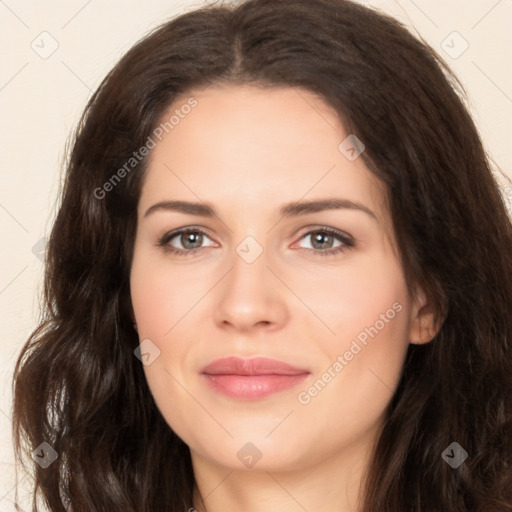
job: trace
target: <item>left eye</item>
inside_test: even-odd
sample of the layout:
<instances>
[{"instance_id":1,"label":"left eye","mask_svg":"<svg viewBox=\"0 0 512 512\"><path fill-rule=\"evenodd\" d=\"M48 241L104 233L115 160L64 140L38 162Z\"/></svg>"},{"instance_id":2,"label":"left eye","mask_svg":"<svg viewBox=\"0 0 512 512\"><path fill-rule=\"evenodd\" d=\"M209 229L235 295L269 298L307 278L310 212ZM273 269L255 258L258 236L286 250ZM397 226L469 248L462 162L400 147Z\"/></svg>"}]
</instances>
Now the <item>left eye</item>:
<instances>
[{"instance_id":1,"label":"left eye","mask_svg":"<svg viewBox=\"0 0 512 512\"><path fill-rule=\"evenodd\" d=\"M311 231L302 236L301 239L302 240L309 238L312 240L313 249L324 249L320 252L325 252L329 253L341 246L350 246L351 242L348 237L337 233L330 230L319 230L315 231ZM336 239L339 241L338 245L332 245Z\"/></svg>"},{"instance_id":2,"label":"left eye","mask_svg":"<svg viewBox=\"0 0 512 512\"><path fill-rule=\"evenodd\" d=\"M309 237L313 240L313 248L306 248L306 250L316 256L316 255L324 257L342 253L355 246L355 240L350 235L331 228L317 228L316 230L310 231L304 234L301 238L301 241ZM341 242L336 246L331 246L331 243L336 239ZM319 251L315 245L321 247Z\"/></svg>"}]
</instances>

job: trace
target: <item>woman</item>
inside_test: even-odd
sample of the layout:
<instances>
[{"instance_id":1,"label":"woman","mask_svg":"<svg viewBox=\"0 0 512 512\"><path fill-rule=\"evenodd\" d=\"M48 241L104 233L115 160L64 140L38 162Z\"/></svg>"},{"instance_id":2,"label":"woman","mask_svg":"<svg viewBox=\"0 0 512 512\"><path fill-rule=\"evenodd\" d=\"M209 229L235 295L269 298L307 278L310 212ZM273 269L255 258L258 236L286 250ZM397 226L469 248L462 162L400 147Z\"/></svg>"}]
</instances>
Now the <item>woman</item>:
<instances>
[{"instance_id":1,"label":"woman","mask_svg":"<svg viewBox=\"0 0 512 512\"><path fill-rule=\"evenodd\" d=\"M25 438L36 473L35 493L41 490L51 511L225 511L312 510L326 512L512 511L512 351L512 225L476 129L459 95L461 87L437 54L394 20L346 0L248 0L236 6L211 6L184 14L160 27L130 50L105 79L87 105L72 146L61 203L48 246L45 288L46 317L22 350L14 375L14 431L18 457Z\"/></svg>"}]
</instances>

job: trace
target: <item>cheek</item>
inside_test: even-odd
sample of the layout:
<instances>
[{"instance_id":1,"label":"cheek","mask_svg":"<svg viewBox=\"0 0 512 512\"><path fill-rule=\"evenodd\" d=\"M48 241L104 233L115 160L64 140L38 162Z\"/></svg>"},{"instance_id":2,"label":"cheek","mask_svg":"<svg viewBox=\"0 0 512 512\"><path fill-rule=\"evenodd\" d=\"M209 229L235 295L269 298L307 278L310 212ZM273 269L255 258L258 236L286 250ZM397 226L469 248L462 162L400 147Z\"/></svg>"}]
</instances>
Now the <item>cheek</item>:
<instances>
[{"instance_id":1,"label":"cheek","mask_svg":"<svg viewBox=\"0 0 512 512\"><path fill-rule=\"evenodd\" d=\"M350 287L338 292L337 310L331 309L330 319L337 335L321 337L323 361L318 365L314 377L308 385L301 388L297 399L301 406L304 421L303 425L309 425L307 418L324 418L321 432L332 432L332 437L343 444L358 439L361 433L370 429L381 419L397 387L408 345L408 321L409 307L405 285L400 279L392 280L389 274L373 275L370 280L360 274ZM319 444L328 449L327 443L319 432Z\"/></svg>"},{"instance_id":2,"label":"cheek","mask_svg":"<svg viewBox=\"0 0 512 512\"><path fill-rule=\"evenodd\" d=\"M132 301L140 336L161 338L171 326L172 319L171 315L176 306L173 303L173 298L168 290L152 286L151 280L146 279L142 282L135 280L132 287Z\"/></svg>"},{"instance_id":3,"label":"cheek","mask_svg":"<svg viewBox=\"0 0 512 512\"><path fill-rule=\"evenodd\" d=\"M364 257L358 258L354 265L348 264L338 272L317 278L314 286L310 281L304 292L311 308L325 323L335 335L325 339L331 339L330 346L336 349L342 348L361 333L360 339L364 341L366 329L376 325L377 329L383 332L383 337L403 338L407 329L407 319L408 293L402 270L397 261L388 254L369 254Z\"/></svg>"},{"instance_id":4,"label":"cheek","mask_svg":"<svg viewBox=\"0 0 512 512\"><path fill-rule=\"evenodd\" d=\"M339 303L344 309L336 315L336 342L328 344L329 360L333 362L338 361L338 377L331 391L337 388L342 398L343 409L356 411L362 403L366 404L367 411L381 411L396 389L408 346L408 341L410 306L406 285L400 268L392 263L367 270L347 279L343 298ZM347 395L347 389L353 390Z\"/></svg>"},{"instance_id":5,"label":"cheek","mask_svg":"<svg viewBox=\"0 0 512 512\"><path fill-rule=\"evenodd\" d=\"M179 424L181 416L180 407L186 410L189 398L178 383L183 381L183 363L187 353L187 339L180 330L186 322L186 314L190 307L190 291L180 283L179 272L159 264L154 255L148 255L142 250L135 252L130 277L130 287L132 303L138 328L140 342L148 339L153 343L149 345L152 358L150 363L143 366L147 382L158 409L169 425ZM180 323L181 318L184 322Z\"/></svg>"},{"instance_id":6,"label":"cheek","mask_svg":"<svg viewBox=\"0 0 512 512\"><path fill-rule=\"evenodd\" d=\"M183 282L178 269L173 269L168 265L160 265L154 256L150 257L141 250L140 254L135 253L132 267L130 281L131 298L140 336L158 339L163 339L169 331L187 311L193 301L194 291Z\"/></svg>"},{"instance_id":7,"label":"cheek","mask_svg":"<svg viewBox=\"0 0 512 512\"><path fill-rule=\"evenodd\" d=\"M408 346L410 304L406 285L401 268L395 258L380 258L362 259L358 269L344 274L329 282L323 308L318 305L326 322L336 335L323 337L323 350L330 364L338 363L332 372L336 374L332 387L344 395L348 386L355 391L350 395L357 401L366 399L370 404L375 397L377 403L389 398L397 384ZM358 405L354 402L349 408ZM322 374L327 369L321 369Z\"/></svg>"},{"instance_id":8,"label":"cheek","mask_svg":"<svg viewBox=\"0 0 512 512\"><path fill-rule=\"evenodd\" d=\"M406 286L400 279L386 278L382 275L377 278L355 283L347 287L347 294L343 300L345 307L340 319L338 327L346 339L348 334L351 339L356 338L364 344L366 337L372 338L378 335L382 338L399 341L400 333L404 334L407 325L406 308L408 304Z\"/></svg>"}]
</instances>

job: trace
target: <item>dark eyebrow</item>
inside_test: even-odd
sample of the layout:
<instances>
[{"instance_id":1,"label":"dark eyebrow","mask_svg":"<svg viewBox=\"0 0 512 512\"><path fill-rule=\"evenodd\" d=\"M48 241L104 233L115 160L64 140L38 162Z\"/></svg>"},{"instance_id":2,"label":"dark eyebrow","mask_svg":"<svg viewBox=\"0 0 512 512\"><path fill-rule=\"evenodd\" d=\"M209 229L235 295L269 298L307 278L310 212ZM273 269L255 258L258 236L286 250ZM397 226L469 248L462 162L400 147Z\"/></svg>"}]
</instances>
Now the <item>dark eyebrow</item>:
<instances>
[{"instance_id":1,"label":"dark eyebrow","mask_svg":"<svg viewBox=\"0 0 512 512\"><path fill-rule=\"evenodd\" d=\"M290 203L283 206L279 212L282 217L290 217L304 215L318 212L326 210L341 209L348 209L361 211L367 214L376 221L378 220L374 212L367 207L357 202L345 199L333 198L327 199L315 200ZM207 203L200 203L181 201L162 201L151 206L144 215L144 218L156 211L176 211L186 214L207 217L217 216L213 206Z\"/></svg>"},{"instance_id":2,"label":"dark eyebrow","mask_svg":"<svg viewBox=\"0 0 512 512\"><path fill-rule=\"evenodd\" d=\"M206 203L198 203L182 201L161 201L151 206L144 215L144 218L157 211L175 211L187 214L206 217L212 217L216 215L213 207Z\"/></svg>"},{"instance_id":3,"label":"dark eyebrow","mask_svg":"<svg viewBox=\"0 0 512 512\"><path fill-rule=\"evenodd\" d=\"M318 212L326 210L345 209L358 210L367 214L375 220L378 221L377 217L373 211L367 207L357 202L345 199L333 198L327 199L291 203L283 206L280 211L280 215L284 217L288 217L304 215Z\"/></svg>"}]
</instances>

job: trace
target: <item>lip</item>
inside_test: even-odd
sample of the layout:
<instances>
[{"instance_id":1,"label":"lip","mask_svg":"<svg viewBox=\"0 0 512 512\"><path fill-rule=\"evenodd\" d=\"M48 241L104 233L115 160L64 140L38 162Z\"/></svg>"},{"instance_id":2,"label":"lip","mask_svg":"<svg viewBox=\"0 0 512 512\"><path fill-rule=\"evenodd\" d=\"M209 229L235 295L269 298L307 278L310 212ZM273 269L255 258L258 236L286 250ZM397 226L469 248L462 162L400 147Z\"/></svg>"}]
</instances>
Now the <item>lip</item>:
<instances>
[{"instance_id":1,"label":"lip","mask_svg":"<svg viewBox=\"0 0 512 512\"><path fill-rule=\"evenodd\" d=\"M294 387L304 380L310 373L307 369L298 368L279 360L260 357L249 359L244 359L236 357L228 357L213 361L201 370L201 375L212 390L232 398L244 400L257 400Z\"/></svg>"}]
</instances>

